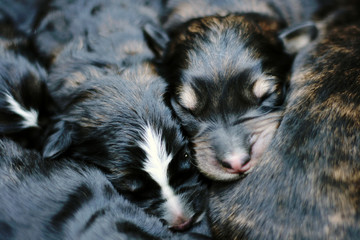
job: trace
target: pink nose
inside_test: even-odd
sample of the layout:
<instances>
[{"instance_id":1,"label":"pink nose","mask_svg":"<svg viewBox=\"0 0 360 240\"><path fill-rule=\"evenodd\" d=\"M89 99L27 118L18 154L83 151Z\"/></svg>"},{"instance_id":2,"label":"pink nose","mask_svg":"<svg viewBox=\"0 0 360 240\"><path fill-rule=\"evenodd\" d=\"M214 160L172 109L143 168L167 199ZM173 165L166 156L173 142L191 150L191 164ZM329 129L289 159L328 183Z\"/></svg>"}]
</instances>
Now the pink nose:
<instances>
[{"instance_id":1,"label":"pink nose","mask_svg":"<svg viewBox=\"0 0 360 240\"><path fill-rule=\"evenodd\" d=\"M181 216L179 217L177 217L173 224L170 227L171 230L178 231L184 231L190 228L192 224L192 218L188 219Z\"/></svg>"},{"instance_id":2,"label":"pink nose","mask_svg":"<svg viewBox=\"0 0 360 240\"><path fill-rule=\"evenodd\" d=\"M221 163L226 169L228 173L244 173L250 169L250 163L249 165L250 159L250 155L246 153L233 153L226 157Z\"/></svg>"}]
</instances>

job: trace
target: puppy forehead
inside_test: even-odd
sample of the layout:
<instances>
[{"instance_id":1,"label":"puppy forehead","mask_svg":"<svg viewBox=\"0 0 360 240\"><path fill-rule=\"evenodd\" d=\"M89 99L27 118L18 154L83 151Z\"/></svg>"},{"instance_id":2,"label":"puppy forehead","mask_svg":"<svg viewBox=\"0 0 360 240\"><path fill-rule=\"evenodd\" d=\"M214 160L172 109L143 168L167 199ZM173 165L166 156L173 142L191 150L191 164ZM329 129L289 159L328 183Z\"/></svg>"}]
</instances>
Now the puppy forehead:
<instances>
[{"instance_id":1,"label":"puppy forehead","mask_svg":"<svg viewBox=\"0 0 360 240\"><path fill-rule=\"evenodd\" d=\"M188 71L197 76L203 75L205 71L207 75L217 76L219 72L225 72L225 75L232 75L238 72L242 69L247 69L259 64L261 60L254 55L254 51L248 48L232 34L226 35L225 36L214 34L209 34L208 38L205 42L203 39L195 39L194 48L188 49L187 54Z\"/></svg>"}]
</instances>

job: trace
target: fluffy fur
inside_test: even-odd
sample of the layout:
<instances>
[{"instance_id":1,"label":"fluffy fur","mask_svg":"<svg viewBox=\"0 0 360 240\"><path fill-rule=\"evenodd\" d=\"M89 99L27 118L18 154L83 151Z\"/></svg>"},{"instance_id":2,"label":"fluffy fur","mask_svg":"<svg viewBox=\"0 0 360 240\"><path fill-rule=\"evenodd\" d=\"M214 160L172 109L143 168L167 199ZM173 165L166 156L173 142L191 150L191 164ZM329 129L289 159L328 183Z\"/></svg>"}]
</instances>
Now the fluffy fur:
<instances>
[{"instance_id":1,"label":"fluffy fur","mask_svg":"<svg viewBox=\"0 0 360 240\"><path fill-rule=\"evenodd\" d=\"M169 1L170 11L167 21L164 25L167 29L167 34L149 26L145 30L148 42L150 46L160 58L160 71L169 83L169 94L173 108L181 120L184 127L194 143L195 153L198 168L208 177L215 180L236 180L251 170L267 147L279 123L282 113L282 105L292 58L288 50L284 48L284 42L278 35L290 20L281 15L284 5L269 1L258 5L251 2L239 2L233 6L228 2L215 1L204 13L183 17L183 23L176 16L183 16L184 9L189 9L190 1L180 2L175 0L175 4ZM314 36L305 38L305 43L295 44L295 51L311 41ZM300 8L296 19L305 18L304 9ZM226 14L222 16L216 15L207 16L205 15L219 13L221 8ZM295 11L295 3L288 3L287 7ZM309 5L308 11L314 10L317 4ZM240 13L233 13L236 9Z\"/></svg>"},{"instance_id":2,"label":"fluffy fur","mask_svg":"<svg viewBox=\"0 0 360 240\"><path fill-rule=\"evenodd\" d=\"M64 155L83 160L102 169L118 191L147 212L160 218L175 230L187 230L191 225L199 222L205 209L206 189L197 170L193 165L191 146L183 135L178 122L173 117L163 98L166 88L166 83L154 73L152 65L145 61L153 55L147 47L142 35L141 26L148 16L140 14L144 6L135 6L129 9L115 3L102 7L96 15L97 25L92 27L101 26L106 35L99 34L95 31L89 31L72 41L56 58L50 70L49 85L50 90L63 111L44 149L44 157L49 159ZM138 21L133 25L127 17L132 14L137 15ZM119 14L126 12L123 16Z\"/></svg>"},{"instance_id":3,"label":"fluffy fur","mask_svg":"<svg viewBox=\"0 0 360 240\"><path fill-rule=\"evenodd\" d=\"M48 92L46 82L47 75L44 69L38 64L32 64L24 57L12 49L12 40L1 39L0 42L0 133L21 143L25 147L41 150L43 142L43 138L51 121L51 117L57 112L57 107Z\"/></svg>"},{"instance_id":4,"label":"fluffy fur","mask_svg":"<svg viewBox=\"0 0 360 240\"><path fill-rule=\"evenodd\" d=\"M126 240L149 239L208 239L200 234L179 234L173 233L156 218L147 214L139 207L121 197L102 172L96 168L68 159L61 159L61 161L43 161L39 153L33 150L25 150L13 142L3 138L0 143L0 239L4 240L27 239L122 239Z\"/></svg>"},{"instance_id":5,"label":"fluffy fur","mask_svg":"<svg viewBox=\"0 0 360 240\"><path fill-rule=\"evenodd\" d=\"M92 36L99 35L106 39L110 39L120 35L116 34L122 31L122 47L119 47L111 54L124 56L138 51L142 44L135 26L140 26L145 23L151 23L155 22L161 9L161 0L134 0L130 1L122 0L78 0L74 1L52 0L49 4L47 13L41 19L37 25L36 32L33 37L34 47L47 66L51 66L53 60L63 49L70 42L79 37L88 36L86 44L91 48ZM108 48L106 41L103 43L97 43L96 48L102 47L104 49ZM141 48L143 55L147 48ZM124 57L123 62L128 61Z\"/></svg>"},{"instance_id":6,"label":"fluffy fur","mask_svg":"<svg viewBox=\"0 0 360 240\"><path fill-rule=\"evenodd\" d=\"M240 181L230 184L214 184L210 202L210 213L213 231L216 239L357 239L360 234L360 187L359 135L360 97L360 73L359 56L360 52L358 11L352 12L340 10L325 21L319 22L320 34L319 40L298 55L294 63L285 113L282 121L267 152L256 170Z\"/></svg>"},{"instance_id":7,"label":"fluffy fur","mask_svg":"<svg viewBox=\"0 0 360 240\"><path fill-rule=\"evenodd\" d=\"M173 119L170 111L165 105L161 97L164 92L166 85L160 78L151 76L151 69L145 66L129 76L105 76L98 72L97 78L92 81L88 80L74 94L67 110L62 114L54 132L50 137L44 151L44 158L53 158L61 154L69 155L77 159L82 159L99 167L106 172L109 179L120 192L152 214L164 219L172 226L176 226L185 221L197 218L197 214L204 210L204 187L201 183L200 177L192 163L192 154L187 141L182 134L178 123ZM168 205L172 197L166 194L169 186L175 195L178 202L174 205ZM96 74L96 69L86 64L86 68ZM149 171L151 167L155 168L154 172ZM161 180L155 179L157 175ZM147 163L153 166L147 167ZM162 185L165 180L166 186Z\"/></svg>"}]
</instances>

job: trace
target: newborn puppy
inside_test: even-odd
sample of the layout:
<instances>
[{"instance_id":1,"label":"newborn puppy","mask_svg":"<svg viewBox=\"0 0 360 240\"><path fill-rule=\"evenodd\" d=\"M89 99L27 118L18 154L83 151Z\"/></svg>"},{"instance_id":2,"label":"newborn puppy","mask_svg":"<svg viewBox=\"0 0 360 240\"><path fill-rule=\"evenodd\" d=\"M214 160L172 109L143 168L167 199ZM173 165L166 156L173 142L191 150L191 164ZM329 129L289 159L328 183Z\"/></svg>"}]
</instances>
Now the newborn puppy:
<instances>
[{"instance_id":1,"label":"newborn puppy","mask_svg":"<svg viewBox=\"0 0 360 240\"><path fill-rule=\"evenodd\" d=\"M211 195L209 211L215 239L357 239L360 235L360 160L359 156L360 110L360 67L359 63L360 47L360 23L358 19L358 10L353 12L340 10L319 24L319 39L303 51L299 53L294 62L288 97L283 119L268 150L255 170L240 181L229 184L214 183Z\"/></svg>"},{"instance_id":2,"label":"newborn puppy","mask_svg":"<svg viewBox=\"0 0 360 240\"><path fill-rule=\"evenodd\" d=\"M90 60L75 61L76 57L85 56L84 49L80 48L77 53L74 49L62 55L64 61L58 67L68 84L72 80L76 86L78 78L85 80L77 88L72 90L68 102L44 148L44 158L50 159L65 155L88 162L97 166L104 171L109 179L118 191L147 212L160 218L166 222L175 230L184 230L188 228L194 223L200 221L200 216L204 210L205 196L205 187L197 170L193 164L191 148L187 140L183 135L178 122L174 119L170 110L165 104L163 98L166 87L165 82L153 72L152 66L146 63L141 63L125 70L120 74L115 69L103 67L106 63L100 64L95 57ZM76 68L76 72L71 71Z\"/></svg>"},{"instance_id":3,"label":"newborn puppy","mask_svg":"<svg viewBox=\"0 0 360 240\"><path fill-rule=\"evenodd\" d=\"M279 33L287 24L277 17L253 12L221 16L209 16L192 19L170 30L168 34L148 25L145 29L145 34L151 47L160 58L160 72L167 79L172 106L181 120L184 127L194 143L196 161L200 171L213 180L234 180L251 170L267 147L277 127L282 116L282 105L292 58L289 52L294 53L313 39L314 35L311 27L306 25L302 26L305 30L301 41L294 37L285 43L293 46L287 50L284 47L284 39L279 38Z\"/></svg>"},{"instance_id":4,"label":"newborn puppy","mask_svg":"<svg viewBox=\"0 0 360 240\"><path fill-rule=\"evenodd\" d=\"M154 73L152 65L147 62L153 55L143 38L141 27L144 21L157 22L156 13L150 6L134 4L140 1L109 1L105 2L92 0L72 2L62 7L58 17L74 19L64 30L72 33L73 42L66 41L66 47L62 47L51 66L48 85L52 95L59 104L62 111L43 151L44 159L53 159L62 156L70 156L77 160L83 160L102 169L118 191L131 201L168 224L174 230L186 230L194 224L198 224L204 211L206 196L206 187L193 163L191 147L182 132L178 123L165 103L163 99L167 84ZM65 10L73 11L72 7L87 6L81 16L68 14ZM46 28L39 36L54 36L51 27L47 33ZM77 26L77 18L83 23ZM58 28L60 36L62 31Z\"/></svg>"},{"instance_id":5,"label":"newborn puppy","mask_svg":"<svg viewBox=\"0 0 360 240\"><path fill-rule=\"evenodd\" d=\"M172 232L155 217L147 214L139 207L120 196L102 172L97 168L82 164L70 159L61 159L61 161L43 161L40 154L33 150L26 150L10 140L2 138L0 142L0 239L35 239L122 239L126 240L149 239L208 239L198 234L177 234Z\"/></svg>"}]
</instances>

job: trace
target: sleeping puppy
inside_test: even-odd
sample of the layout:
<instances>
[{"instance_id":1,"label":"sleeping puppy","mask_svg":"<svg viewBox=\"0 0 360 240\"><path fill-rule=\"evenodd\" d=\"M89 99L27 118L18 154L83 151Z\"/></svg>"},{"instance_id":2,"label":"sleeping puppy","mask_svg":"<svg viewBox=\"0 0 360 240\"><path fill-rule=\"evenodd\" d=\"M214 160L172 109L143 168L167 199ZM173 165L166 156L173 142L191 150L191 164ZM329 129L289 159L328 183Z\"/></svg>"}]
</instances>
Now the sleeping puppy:
<instances>
[{"instance_id":1,"label":"sleeping puppy","mask_svg":"<svg viewBox=\"0 0 360 240\"><path fill-rule=\"evenodd\" d=\"M308 43L316 36L312 27L305 24L299 27L299 32L303 33L301 39L294 36L290 39L281 39L278 34L287 24L282 18L274 14L264 14L256 12L246 12L244 13L234 13L223 16L214 15L190 19L184 23L170 27L166 33L148 24L144 30L148 43L158 57L160 62L159 71L166 79L169 84L169 93L173 109L181 120L185 130L192 139L195 150L195 157L199 170L212 180L235 180L249 172L266 149L277 127L282 116L282 105L293 54ZM288 48L284 48L285 40Z\"/></svg>"},{"instance_id":2,"label":"sleeping puppy","mask_svg":"<svg viewBox=\"0 0 360 240\"><path fill-rule=\"evenodd\" d=\"M157 22L157 15L152 6L140 5L127 1L92 1L71 2L61 6L58 14L52 15L56 19L72 19L65 28L65 33L71 32L72 41L56 42L57 38L48 40L55 42L61 51L57 52L57 47L46 48L56 56L51 66L48 84L51 94L60 106L62 113L43 150L43 157L49 160L63 156L70 156L77 160L83 160L102 169L118 191L131 201L168 224L174 230L185 230L194 224L198 224L205 209L206 189L197 170L193 165L191 147L163 99L167 84L154 73L152 64L145 62L154 56L143 39L141 27L145 22ZM55 28L45 28L39 34L39 40L54 36L53 30L63 37L63 30ZM82 6L87 6L80 15L68 13Z\"/></svg>"},{"instance_id":3,"label":"sleeping puppy","mask_svg":"<svg viewBox=\"0 0 360 240\"><path fill-rule=\"evenodd\" d=\"M173 233L155 217L147 214L140 208L119 195L103 173L98 169L66 158L59 161L44 161L36 150L27 150L10 140L2 138L0 142L0 240L33 239L122 239L127 240L150 239L208 239L196 233L188 234Z\"/></svg>"},{"instance_id":4,"label":"sleeping puppy","mask_svg":"<svg viewBox=\"0 0 360 240\"><path fill-rule=\"evenodd\" d=\"M31 63L14 49L15 43L11 40L1 38L0 41L0 133L20 143L23 147L41 150L43 143L43 137L51 123L51 119L55 114L58 109L47 89L46 80L47 75L45 70L37 63Z\"/></svg>"},{"instance_id":5,"label":"sleeping puppy","mask_svg":"<svg viewBox=\"0 0 360 240\"><path fill-rule=\"evenodd\" d=\"M66 45L79 37L86 37L87 41L85 43L91 51L92 39L92 35L99 35L106 39L118 36L117 33L122 32L122 43L128 47L117 48L113 55L125 56L138 51L137 47L141 46L141 41L135 39L139 32L133 26L139 26L145 23L156 23L158 17L158 13L161 9L161 0L134 0L130 1L124 0L78 0L74 1L52 0L49 3L45 14L39 18L33 38L34 49L37 51L38 56L42 59L45 66L50 67L53 61ZM96 43L96 48L100 47L100 43ZM127 59L123 59L125 66ZM102 46L106 46L105 42ZM152 57L150 52L149 57Z\"/></svg>"},{"instance_id":6,"label":"sleeping puppy","mask_svg":"<svg viewBox=\"0 0 360 240\"><path fill-rule=\"evenodd\" d=\"M183 135L178 122L174 119L170 110L165 104L163 98L166 87L165 82L154 73L152 65L145 62L128 68L119 73L112 63L100 62L93 53L89 58L84 57L88 55L81 45L75 44L69 51L61 54L62 60L60 65L54 65L52 71L54 79L61 75L70 87L72 81L76 88L62 89L67 99L67 105L60 116L56 125L45 146L43 156L47 159L52 159L64 155L93 164L103 170L117 190L148 213L158 217L164 221L175 230L184 230L188 228L194 223L200 221L205 205L205 187L197 170L193 165L191 146ZM78 86L78 79L83 80ZM59 75L56 74L58 66Z\"/></svg>"},{"instance_id":7,"label":"sleeping puppy","mask_svg":"<svg viewBox=\"0 0 360 240\"><path fill-rule=\"evenodd\" d=\"M320 33L317 41L298 54L295 60L283 119L268 150L255 170L240 181L229 184L214 183L210 200L210 214L212 229L216 239L357 239L360 235L360 163L359 152L360 140L359 136L360 130L360 67L359 63L360 47L360 23L358 19L358 10L352 11L339 10L318 24Z\"/></svg>"}]
</instances>

